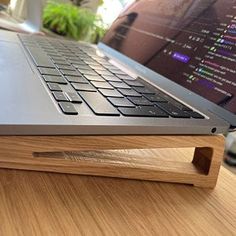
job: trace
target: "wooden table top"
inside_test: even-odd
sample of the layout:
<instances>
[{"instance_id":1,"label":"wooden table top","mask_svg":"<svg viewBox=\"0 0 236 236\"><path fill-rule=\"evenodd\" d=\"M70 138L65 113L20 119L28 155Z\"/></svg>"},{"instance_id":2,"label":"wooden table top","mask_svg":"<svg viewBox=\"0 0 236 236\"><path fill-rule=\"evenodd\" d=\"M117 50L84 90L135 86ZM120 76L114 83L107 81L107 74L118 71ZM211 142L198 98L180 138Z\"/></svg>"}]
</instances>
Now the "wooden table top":
<instances>
[{"instance_id":1,"label":"wooden table top","mask_svg":"<svg viewBox=\"0 0 236 236\"><path fill-rule=\"evenodd\" d=\"M180 184L171 184L154 182L114 179L110 178L94 177L60 174L0 169L0 235L98 235L197 235L236 235L236 176L222 166L217 186L214 190L202 189ZM190 151L184 150L181 156L187 156ZM164 156L168 157L166 150Z\"/></svg>"}]
</instances>

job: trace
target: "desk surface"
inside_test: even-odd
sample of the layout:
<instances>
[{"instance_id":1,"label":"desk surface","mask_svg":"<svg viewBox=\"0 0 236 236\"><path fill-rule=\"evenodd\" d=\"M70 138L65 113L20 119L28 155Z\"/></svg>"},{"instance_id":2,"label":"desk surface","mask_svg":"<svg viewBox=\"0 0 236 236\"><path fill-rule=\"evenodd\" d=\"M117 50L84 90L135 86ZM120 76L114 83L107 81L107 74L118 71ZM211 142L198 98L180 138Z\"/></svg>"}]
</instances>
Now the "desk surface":
<instances>
[{"instance_id":1,"label":"desk surface","mask_svg":"<svg viewBox=\"0 0 236 236\"><path fill-rule=\"evenodd\" d=\"M100 235L214 235L236 235L236 177L222 166L217 186L214 190L195 188L187 185L127 180L47 173L8 170L0 169L0 235ZM168 151L164 153L151 151L153 155L159 154L168 159ZM182 150L181 157L188 157L190 150Z\"/></svg>"}]
</instances>

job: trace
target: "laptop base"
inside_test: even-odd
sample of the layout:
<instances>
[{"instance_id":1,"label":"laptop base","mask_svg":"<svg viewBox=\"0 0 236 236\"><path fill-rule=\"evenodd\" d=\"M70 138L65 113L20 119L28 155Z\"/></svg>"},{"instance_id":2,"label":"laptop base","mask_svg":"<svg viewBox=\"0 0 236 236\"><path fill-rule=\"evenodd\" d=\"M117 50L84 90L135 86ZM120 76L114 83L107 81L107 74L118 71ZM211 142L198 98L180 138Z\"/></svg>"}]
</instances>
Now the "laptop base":
<instances>
[{"instance_id":1,"label":"laptop base","mask_svg":"<svg viewBox=\"0 0 236 236\"><path fill-rule=\"evenodd\" d=\"M220 135L209 136L205 135L198 135L192 136L186 135L173 136L167 135L145 136L138 136L0 136L0 168L6 168L53 172L75 174L123 178L189 184L199 187L214 188L216 184L223 156L224 148L224 137ZM172 161L166 160L158 160L158 158L150 158L143 156L132 155L129 151L121 153L113 150L152 149L156 148L167 149L173 149L173 154L176 155L176 149L187 148L195 148L192 162Z\"/></svg>"}]
</instances>

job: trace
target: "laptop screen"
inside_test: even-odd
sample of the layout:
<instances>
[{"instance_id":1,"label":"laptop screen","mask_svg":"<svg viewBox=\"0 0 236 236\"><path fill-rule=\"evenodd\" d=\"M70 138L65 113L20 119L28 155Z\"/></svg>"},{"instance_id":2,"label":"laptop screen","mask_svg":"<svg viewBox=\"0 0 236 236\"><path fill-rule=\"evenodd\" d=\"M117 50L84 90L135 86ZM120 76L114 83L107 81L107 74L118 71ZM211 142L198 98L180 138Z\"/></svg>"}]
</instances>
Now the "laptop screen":
<instances>
[{"instance_id":1,"label":"laptop screen","mask_svg":"<svg viewBox=\"0 0 236 236\"><path fill-rule=\"evenodd\" d=\"M107 45L156 72L179 84L184 87L235 114L236 114L236 0L139 0L130 5L115 21L105 36L102 42Z\"/></svg>"}]
</instances>

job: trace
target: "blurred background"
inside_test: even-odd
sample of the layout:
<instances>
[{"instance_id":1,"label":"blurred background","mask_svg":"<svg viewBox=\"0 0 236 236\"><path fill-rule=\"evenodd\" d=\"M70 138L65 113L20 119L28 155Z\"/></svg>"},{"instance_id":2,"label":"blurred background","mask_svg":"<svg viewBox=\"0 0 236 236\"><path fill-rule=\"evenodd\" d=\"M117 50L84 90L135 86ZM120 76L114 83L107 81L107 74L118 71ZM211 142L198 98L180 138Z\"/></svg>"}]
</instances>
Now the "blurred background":
<instances>
[{"instance_id":1,"label":"blurred background","mask_svg":"<svg viewBox=\"0 0 236 236\"><path fill-rule=\"evenodd\" d=\"M125 7L135 1L133 0L0 0L0 28L4 28L10 30L29 33L36 33L40 32L51 36L68 38L76 40L81 40L93 43L97 43L103 36L107 29Z\"/></svg>"}]
</instances>

